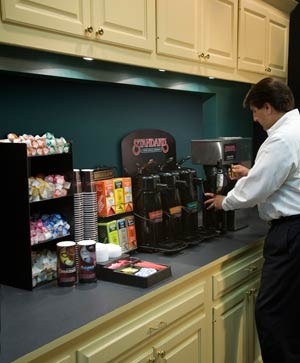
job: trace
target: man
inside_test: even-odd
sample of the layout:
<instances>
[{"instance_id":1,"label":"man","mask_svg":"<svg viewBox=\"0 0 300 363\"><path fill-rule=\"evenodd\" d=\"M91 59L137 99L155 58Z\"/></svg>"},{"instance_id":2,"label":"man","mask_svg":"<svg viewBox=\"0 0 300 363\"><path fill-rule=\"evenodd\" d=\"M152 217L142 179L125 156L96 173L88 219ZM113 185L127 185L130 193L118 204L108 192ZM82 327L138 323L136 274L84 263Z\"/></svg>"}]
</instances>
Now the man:
<instances>
[{"instance_id":1,"label":"man","mask_svg":"<svg viewBox=\"0 0 300 363\"><path fill-rule=\"evenodd\" d=\"M259 149L253 166L250 170L240 164L232 167L233 178L238 179L234 188L225 196L206 193L206 199L205 204L207 209L223 209L224 211L257 206L260 217L271 223L264 245L264 256L265 260L262 271L261 283L256 305L256 324L264 363L300 363L300 357L300 185L300 117L298 109L294 108L294 97L289 87L282 82L272 78L265 78L251 88L245 98L243 107L248 106L252 112L254 122L259 122L266 132L268 136Z\"/></svg>"}]
</instances>

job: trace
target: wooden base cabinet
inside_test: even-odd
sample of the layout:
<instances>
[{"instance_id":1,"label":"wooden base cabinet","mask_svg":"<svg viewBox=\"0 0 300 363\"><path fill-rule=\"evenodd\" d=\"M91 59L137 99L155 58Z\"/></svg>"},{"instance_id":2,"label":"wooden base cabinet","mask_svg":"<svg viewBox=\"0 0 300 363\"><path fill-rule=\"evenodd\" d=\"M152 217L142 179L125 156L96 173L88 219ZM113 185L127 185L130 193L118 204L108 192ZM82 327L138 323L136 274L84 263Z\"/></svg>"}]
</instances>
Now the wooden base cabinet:
<instances>
[{"instance_id":1,"label":"wooden base cabinet","mask_svg":"<svg viewBox=\"0 0 300 363\"><path fill-rule=\"evenodd\" d=\"M258 241L250 246L242 248L149 293L110 313L19 359L14 363L100 363L183 363L262 363L254 320L254 307L260 279L260 273L263 261L262 252L263 241Z\"/></svg>"},{"instance_id":2,"label":"wooden base cabinet","mask_svg":"<svg viewBox=\"0 0 300 363\"><path fill-rule=\"evenodd\" d=\"M192 362L207 361L206 358L209 334L207 330L208 323L207 314L205 309L207 298L207 284L205 280L197 282L190 279L178 289L174 287L161 294L154 299L150 298L124 314L111 324L109 329L103 332L77 350L78 363L112 362L117 363L168 362L172 363L185 361Z\"/></svg>"},{"instance_id":3,"label":"wooden base cabinet","mask_svg":"<svg viewBox=\"0 0 300 363\"><path fill-rule=\"evenodd\" d=\"M213 274L213 303L212 307L213 329L213 363L257 363L262 362L255 324L255 301L258 291L260 278L260 274L263 261L261 251L257 251L253 254L249 255L244 258L223 267L217 273Z\"/></svg>"}]
</instances>

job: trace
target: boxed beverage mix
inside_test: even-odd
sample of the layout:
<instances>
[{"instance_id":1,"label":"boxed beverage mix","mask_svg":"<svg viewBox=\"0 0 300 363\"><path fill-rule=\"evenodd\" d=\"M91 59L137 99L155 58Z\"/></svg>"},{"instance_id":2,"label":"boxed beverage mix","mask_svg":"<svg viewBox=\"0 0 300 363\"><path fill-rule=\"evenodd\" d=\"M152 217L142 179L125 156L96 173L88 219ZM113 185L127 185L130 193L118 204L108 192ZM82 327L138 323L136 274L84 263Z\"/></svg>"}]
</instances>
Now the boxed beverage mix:
<instances>
[{"instance_id":1,"label":"boxed beverage mix","mask_svg":"<svg viewBox=\"0 0 300 363\"><path fill-rule=\"evenodd\" d=\"M123 182L124 200L124 210L125 212L129 212L133 211L133 206L132 187L132 182L131 177L123 177Z\"/></svg>"},{"instance_id":2,"label":"boxed beverage mix","mask_svg":"<svg viewBox=\"0 0 300 363\"><path fill-rule=\"evenodd\" d=\"M119 244L118 232L117 228L117 224L116 220L112 220L112 221L103 222L99 222L98 225L98 230L99 242L104 243L110 243Z\"/></svg>"},{"instance_id":3,"label":"boxed beverage mix","mask_svg":"<svg viewBox=\"0 0 300 363\"><path fill-rule=\"evenodd\" d=\"M130 215L125 217L127 230L128 248L128 250L132 250L137 248L137 242L135 224L135 219L134 215Z\"/></svg>"},{"instance_id":4,"label":"boxed beverage mix","mask_svg":"<svg viewBox=\"0 0 300 363\"><path fill-rule=\"evenodd\" d=\"M123 182L123 178L114 178L113 180L114 190L115 208L115 213L118 214L123 213L125 212L124 205L124 199Z\"/></svg>"},{"instance_id":5,"label":"boxed beverage mix","mask_svg":"<svg viewBox=\"0 0 300 363\"><path fill-rule=\"evenodd\" d=\"M98 215L102 217L105 217L110 216L115 214L115 207L114 190L114 186L113 179L107 179L105 180L100 180L95 182L96 186L97 197L97 201Z\"/></svg>"},{"instance_id":6,"label":"boxed beverage mix","mask_svg":"<svg viewBox=\"0 0 300 363\"><path fill-rule=\"evenodd\" d=\"M122 252L124 252L128 251L128 242L127 233L126 222L125 218L122 218L117 220L117 226L118 232L119 244L121 248Z\"/></svg>"}]
</instances>

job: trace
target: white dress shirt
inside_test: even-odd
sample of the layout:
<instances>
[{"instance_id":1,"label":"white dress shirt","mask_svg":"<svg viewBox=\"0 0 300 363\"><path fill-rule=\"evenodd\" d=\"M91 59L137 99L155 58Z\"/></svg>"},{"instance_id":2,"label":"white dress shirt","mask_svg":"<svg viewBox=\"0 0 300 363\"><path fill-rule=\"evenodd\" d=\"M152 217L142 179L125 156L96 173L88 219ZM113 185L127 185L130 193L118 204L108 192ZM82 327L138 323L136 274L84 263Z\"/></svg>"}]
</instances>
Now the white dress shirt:
<instances>
[{"instance_id":1,"label":"white dress shirt","mask_svg":"<svg viewBox=\"0 0 300 363\"><path fill-rule=\"evenodd\" d=\"M249 171L248 176L240 178L234 187L223 200L222 206L224 210L231 210L256 206L257 204L260 217L267 221L285 216L300 214L300 116L297 108L284 114L272 127L267 130L268 137L261 146L257 154L254 165Z\"/></svg>"}]
</instances>

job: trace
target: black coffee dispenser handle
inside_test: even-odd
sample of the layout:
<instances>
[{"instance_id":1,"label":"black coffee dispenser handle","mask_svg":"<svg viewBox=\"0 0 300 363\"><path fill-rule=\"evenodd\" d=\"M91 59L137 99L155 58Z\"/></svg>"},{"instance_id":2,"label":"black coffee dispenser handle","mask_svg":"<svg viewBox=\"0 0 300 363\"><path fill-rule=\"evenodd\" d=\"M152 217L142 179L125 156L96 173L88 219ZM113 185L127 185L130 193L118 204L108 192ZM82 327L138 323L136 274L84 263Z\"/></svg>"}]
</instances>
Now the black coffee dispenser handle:
<instances>
[{"instance_id":1,"label":"black coffee dispenser handle","mask_svg":"<svg viewBox=\"0 0 300 363\"><path fill-rule=\"evenodd\" d=\"M158 192L165 190L169 187L168 186L167 184L157 183L156 185L156 189L154 189Z\"/></svg>"},{"instance_id":2,"label":"black coffee dispenser handle","mask_svg":"<svg viewBox=\"0 0 300 363\"><path fill-rule=\"evenodd\" d=\"M186 156L186 157L180 160L176 163L176 167L179 169L181 169L181 165L182 165L187 161L191 159L191 156Z\"/></svg>"},{"instance_id":3,"label":"black coffee dispenser handle","mask_svg":"<svg viewBox=\"0 0 300 363\"><path fill-rule=\"evenodd\" d=\"M181 190L187 187L188 185L187 181L181 180L176 180L175 185L177 188Z\"/></svg>"}]
</instances>

